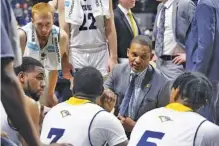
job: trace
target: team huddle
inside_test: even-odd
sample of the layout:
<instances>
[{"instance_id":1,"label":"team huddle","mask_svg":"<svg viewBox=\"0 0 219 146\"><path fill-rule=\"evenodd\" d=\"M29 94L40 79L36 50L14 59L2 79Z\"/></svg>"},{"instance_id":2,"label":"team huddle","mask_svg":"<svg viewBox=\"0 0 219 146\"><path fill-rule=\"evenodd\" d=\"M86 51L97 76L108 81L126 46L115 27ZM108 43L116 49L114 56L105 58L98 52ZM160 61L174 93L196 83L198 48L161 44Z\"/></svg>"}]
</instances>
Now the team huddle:
<instances>
[{"instance_id":1,"label":"team huddle","mask_svg":"<svg viewBox=\"0 0 219 146\"><path fill-rule=\"evenodd\" d=\"M33 21L15 31L18 35L19 48L22 55L22 63L14 68L15 73L22 88L22 93L33 124L42 145L49 145L54 143L61 144L68 144L76 146L172 146L219 146L219 127L202 116L197 112L211 102L213 95L213 87L209 79L202 74L197 72L185 72L179 75L175 80L171 81L165 78L156 67L150 64L152 56L152 42L149 38L134 31L132 40L127 50L128 63L124 63L118 64L116 31L114 22L114 18L111 0L55 0L48 3L41 2L34 5L31 11ZM12 142L10 145L30 145L28 141L17 131L21 130L15 126L9 117L1 101L1 137L5 137ZM55 93L55 89L58 78L58 74L61 70L63 77L71 82L72 96L65 101L59 103ZM54 25L54 12L57 10L59 14L59 23L60 27Z\"/></svg>"}]
</instances>

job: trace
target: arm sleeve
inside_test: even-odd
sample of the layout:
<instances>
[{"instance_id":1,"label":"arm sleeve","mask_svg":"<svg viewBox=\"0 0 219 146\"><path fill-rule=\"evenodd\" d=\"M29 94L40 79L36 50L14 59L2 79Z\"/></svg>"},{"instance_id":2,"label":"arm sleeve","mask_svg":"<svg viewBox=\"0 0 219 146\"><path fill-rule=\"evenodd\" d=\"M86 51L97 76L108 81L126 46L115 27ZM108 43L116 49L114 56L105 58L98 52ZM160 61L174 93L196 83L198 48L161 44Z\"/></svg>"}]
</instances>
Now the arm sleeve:
<instances>
[{"instance_id":1,"label":"arm sleeve","mask_svg":"<svg viewBox=\"0 0 219 146\"><path fill-rule=\"evenodd\" d=\"M109 145L110 146L114 146L123 142L127 140L127 138L124 130L123 127L120 122L115 116L110 113L106 112L100 112L95 118L92 124L91 131L89 132L93 133L91 135L91 141L93 145L103 145L106 141Z\"/></svg>"},{"instance_id":2,"label":"arm sleeve","mask_svg":"<svg viewBox=\"0 0 219 146\"><path fill-rule=\"evenodd\" d=\"M200 127L198 131L197 136L195 142L195 146L219 146L219 127L216 125L210 122L207 121L203 123Z\"/></svg>"}]
</instances>

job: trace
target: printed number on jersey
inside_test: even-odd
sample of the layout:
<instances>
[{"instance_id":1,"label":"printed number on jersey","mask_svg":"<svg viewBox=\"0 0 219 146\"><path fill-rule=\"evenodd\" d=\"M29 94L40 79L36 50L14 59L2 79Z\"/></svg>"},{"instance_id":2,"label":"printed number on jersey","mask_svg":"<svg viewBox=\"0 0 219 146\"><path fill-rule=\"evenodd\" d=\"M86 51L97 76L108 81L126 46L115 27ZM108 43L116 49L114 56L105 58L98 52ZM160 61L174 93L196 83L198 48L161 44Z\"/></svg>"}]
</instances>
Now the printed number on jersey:
<instances>
[{"instance_id":1,"label":"printed number on jersey","mask_svg":"<svg viewBox=\"0 0 219 146\"><path fill-rule=\"evenodd\" d=\"M79 29L80 31L91 30L92 30L97 28L95 24L96 21L92 13L88 13L87 16L85 13L84 16L83 22ZM88 22L90 22L90 24L85 24ZM86 26L87 25L89 26Z\"/></svg>"},{"instance_id":2,"label":"printed number on jersey","mask_svg":"<svg viewBox=\"0 0 219 146\"><path fill-rule=\"evenodd\" d=\"M53 140L49 143L52 144L50 143L55 143L63 136L65 129L53 128L51 128L47 137L48 138Z\"/></svg>"},{"instance_id":3,"label":"printed number on jersey","mask_svg":"<svg viewBox=\"0 0 219 146\"><path fill-rule=\"evenodd\" d=\"M156 142L152 140L161 140L165 134L161 132L157 132L146 130L148 131L145 131L137 145L138 146L157 146Z\"/></svg>"}]
</instances>

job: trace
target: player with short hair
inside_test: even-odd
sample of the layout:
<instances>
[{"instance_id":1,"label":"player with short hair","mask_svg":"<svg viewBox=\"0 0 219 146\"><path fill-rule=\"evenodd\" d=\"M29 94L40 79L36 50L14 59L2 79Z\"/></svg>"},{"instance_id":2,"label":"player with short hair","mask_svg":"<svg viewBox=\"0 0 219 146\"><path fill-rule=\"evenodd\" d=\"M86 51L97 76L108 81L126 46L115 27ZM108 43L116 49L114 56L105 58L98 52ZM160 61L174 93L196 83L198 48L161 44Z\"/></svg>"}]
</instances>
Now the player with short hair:
<instances>
[{"instance_id":1,"label":"player with short hair","mask_svg":"<svg viewBox=\"0 0 219 146\"><path fill-rule=\"evenodd\" d=\"M15 68L15 72L18 78L18 79L22 86L24 91L25 98L24 98L26 103L35 127L37 130L39 135L40 127L40 120L42 116L40 112L43 111L43 106L40 106L37 102L42 94L45 86L45 74L43 65L37 60L33 58L29 57L23 57L21 65ZM7 115L2 105L3 104L0 104L1 112L1 129L5 132L6 132L10 140L12 140L15 144L20 145L24 144L23 138L21 136L17 131L17 129L10 120Z\"/></svg>"},{"instance_id":2,"label":"player with short hair","mask_svg":"<svg viewBox=\"0 0 219 146\"><path fill-rule=\"evenodd\" d=\"M123 146L127 145L128 141L123 128L119 120L112 114L108 112L101 107L97 105L98 98L102 98L103 93L104 89L103 84L103 78L100 72L96 69L92 67L86 67L79 70L76 74L74 78L74 86L73 88L74 96L67 101L59 104L52 108L47 114L44 119L40 138L42 143L47 144L56 142L59 143L69 143L76 146L103 146L106 142L110 146Z\"/></svg>"},{"instance_id":3,"label":"player with short hair","mask_svg":"<svg viewBox=\"0 0 219 146\"><path fill-rule=\"evenodd\" d=\"M212 96L212 86L209 80L203 75L199 73L193 72L186 72L178 77L173 84L170 97L170 103L165 107L155 109L144 114L137 122L132 132L130 141L128 146L142 146L147 145L170 146L219 146L219 127L216 125L208 121L203 117L196 112L199 108L203 106L211 100Z\"/></svg>"},{"instance_id":4,"label":"player with short hair","mask_svg":"<svg viewBox=\"0 0 219 146\"><path fill-rule=\"evenodd\" d=\"M43 65L46 71L48 71L48 79L46 89L44 96L46 99L46 105L51 106L55 105L56 103L54 96L54 92L58 76L58 70L61 70L61 66L62 68L64 77L70 78L71 76L69 71L68 58L67 60L66 50L68 39L66 32L53 24L54 18L54 9L50 5L46 3L40 2L32 7L32 21L23 27L19 28L20 42L23 56L30 56L40 61Z\"/></svg>"},{"instance_id":5,"label":"player with short hair","mask_svg":"<svg viewBox=\"0 0 219 146\"><path fill-rule=\"evenodd\" d=\"M112 6L112 0L97 0L99 1L91 0L81 0L79 4L77 1L67 0L58 0L58 3L56 5L56 0L54 0L53 5L58 7L59 19L59 23L60 27L66 31L69 36L69 59L71 63L75 69L79 69L88 66L92 66L98 69L102 74L104 76L108 75L108 71L111 71L115 64L117 64L117 43L115 26L114 21L114 16Z\"/></svg>"}]
</instances>

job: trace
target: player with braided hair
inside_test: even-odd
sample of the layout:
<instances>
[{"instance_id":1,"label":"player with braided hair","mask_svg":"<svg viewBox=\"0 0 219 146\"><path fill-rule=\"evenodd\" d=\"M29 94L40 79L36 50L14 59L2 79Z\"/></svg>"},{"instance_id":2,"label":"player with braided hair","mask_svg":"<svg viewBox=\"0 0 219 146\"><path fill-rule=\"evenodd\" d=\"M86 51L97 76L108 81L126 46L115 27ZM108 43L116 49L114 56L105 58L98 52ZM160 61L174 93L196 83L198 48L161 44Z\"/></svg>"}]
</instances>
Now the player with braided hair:
<instances>
[{"instance_id":1,"label":"player with braided hair","mask_svg":"<svg viewBox=\"0 0 219 146\"><path fill-rule=\"evenodd\" d=\"M170 103L166 107L158 108L144 114L137 122L133 130L129 144L131 146L137 145L138 146L148 145L150 144L162 146L219 146L219 127L216 125L208 121L203 117L196 112L210 101L212 97L212 86L209 80L203 75L199 73L195 72L186 72L178 77L173 83L171 92L170 97Z\"/></svg>"}]
</instances>

